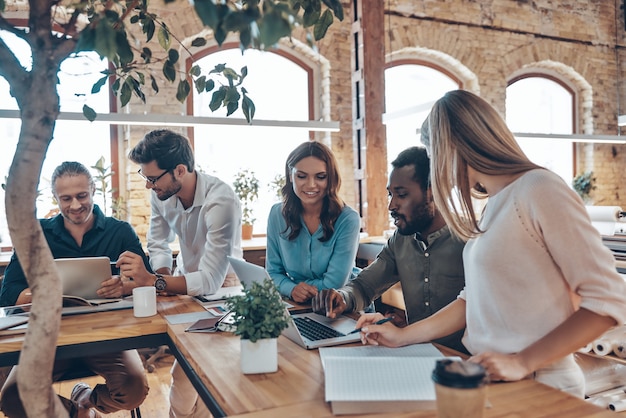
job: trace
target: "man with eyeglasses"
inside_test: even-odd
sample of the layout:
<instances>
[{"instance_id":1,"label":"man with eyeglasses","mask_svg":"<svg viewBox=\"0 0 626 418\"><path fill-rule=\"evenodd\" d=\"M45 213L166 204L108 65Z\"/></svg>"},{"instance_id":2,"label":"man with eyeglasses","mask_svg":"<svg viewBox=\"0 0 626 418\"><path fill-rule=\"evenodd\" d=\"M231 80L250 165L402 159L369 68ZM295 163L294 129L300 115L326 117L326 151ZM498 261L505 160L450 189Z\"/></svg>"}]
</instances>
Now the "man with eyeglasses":
<instances>
[{"instance_id":1,"label":"man with eyeglasses","mask_svg":"<svg viewBox=\"0 0 626 418\"><path fill-rule=\"evenodd\" d=\"M193 151L187 138L170 130L161 129L150 132L129 152L129 159L140 166L138 173L146 182L146 188L152 189L150 226L147 237L150 264L156 274L149 273L135 254L128 252L121 255L118 262L122 275L133 279L124 283L127 292L134 286L154 286L162 294L179 294L200 295L213 294L221 287L236 280L226 256L242 257L241 240L241 209L239 200L230 186L219 179L196 170ZM176 361L172 369L172 384L170 392L170 417L205 417L210 416L203 402L198 402L197 394ZM172 273L173 259L170 244L177 235L181 250L176 259L176 269Z\"/></svg>"}]
</instances>

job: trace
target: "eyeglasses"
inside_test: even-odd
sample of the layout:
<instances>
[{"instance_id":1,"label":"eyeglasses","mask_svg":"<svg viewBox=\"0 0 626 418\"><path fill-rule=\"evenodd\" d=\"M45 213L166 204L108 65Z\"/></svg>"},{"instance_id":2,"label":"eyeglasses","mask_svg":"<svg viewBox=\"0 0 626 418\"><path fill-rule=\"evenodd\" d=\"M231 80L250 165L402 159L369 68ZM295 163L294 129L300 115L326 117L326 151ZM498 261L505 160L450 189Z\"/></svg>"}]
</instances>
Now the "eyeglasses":
<instances>
[{"instance_id":1,"label":"eyeglasses","mask_svg":"<svg viewBox=\"0 0 626 418\"><path fill-rule=\"evenodd\" d=\"M153 178L145 176L141 171L141 169L140 168L137 172L146 182L151 183L154 187L158 181L160 179L166 174L172 170L167 170L165 171L157 177Z\"/></svg>"}]
</instances>

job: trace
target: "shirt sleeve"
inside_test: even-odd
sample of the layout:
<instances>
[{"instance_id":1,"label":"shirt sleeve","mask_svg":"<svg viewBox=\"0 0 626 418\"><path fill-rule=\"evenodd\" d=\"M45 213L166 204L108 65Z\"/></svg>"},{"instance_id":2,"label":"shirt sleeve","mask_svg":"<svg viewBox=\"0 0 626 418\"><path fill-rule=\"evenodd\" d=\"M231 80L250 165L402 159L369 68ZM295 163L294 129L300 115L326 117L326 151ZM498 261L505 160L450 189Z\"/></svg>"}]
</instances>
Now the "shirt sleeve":
<instances>
[{"instance_id":1,"label":"shirt sleeve","mask_svg":"<svg viewBox=\"0 0 626 418\"><path fill-rule=\"evenodd\" d=\"M266 262L266 269L278 288L281 295L290 297L293 290L296 285L287 275L285 269L279 244L280 235L284 226L282 222L281 204L276 204L271 208L267 227Z\"/></svg>"},{"instance_id":2,"label":"shirt sleeve","mask_svg":"<svg viewBox=\"0 0 626 418\"><path fill-rule=\"evenodd\" d=\"M241 234L241 210L234 197L221 196L218 201L213 202L209 205L203 215L203 221L207 225L207 229L204 252L200 260L198 271L185 273L187 289L187 295L211 294L217 292L224 282L229 266L227 256L232 254L233 246L236 236Z\"/></svg>"},{"instance_id":3,"label":"shirt sleeve","mask_svg":"<svg viewBox=\"0 0 626 418\"><path fill-rule=\"evenodd\" d=\"M334 242L327 269L322 278L307 281L308 284L315 286L320 290L330 288L339 288L345 285L353 270L359 243L360 227L360 219L358 213L350 208L346 207L342 212L337 220L332 238ZM315 253L311 255L315 258Z\"/></svg>"},{"instance_id":4,"label":"shirt sleeve","mask_svg":"<svg viewBox=\"0 0 626 418\"><path fill-rule=\"evenodd\" d=\"M132 226L128 223L124 222L122 225L120 233L122 240L122 248L132 252L141 256L145 266L148 271L152 273L153 271L150 265L150 262L136 233Z\"/></svg>"},{"instance_id":5,"label":"shirt sleeve","mask_svg":"<svg viewBox=\"0 0 626 418\"><path fill-rule=\"evenodd\" d=\"M147 237L147 244L150 257L149 261L153 270L156 271L164 267L172 269L173 263L172 252L169 245L174 239L175 235L165 219L160 212L161 203L153 192L151 200L151 214L150 225Z\"/></svg>"},{"instance_id":6,"label":"shirt sleeve","mask_svg":"<svg viewBox=\"0 0 626 418\"><path fill-rule=\"evenodd\" d=\"M6 268L4 273L4 277L2 281L2 286L0 292L0 306L14 306L20 293L28 287L27 280L15 253L14 252L9 263Z\"/></svg>"},{"instance_id":7,"label":"shirt sleeve","mask_svg":"<svg viewBox=\"0 0 626 418\"><path fill-rule=\"evenodd\" d=\"M529 190L533 196L521 196L519 204L529 206L530 219L535 223L533 229L542 233L543 241L551 257L559 268L573 293L580 297L580 306L598 314L612 317L620 324L626 323L626 283L616 270L614 257L611 252L603 243L600 234L593 226L583 203L577 195L558 178L551 176L537 177ZM532 204L532 198L542 200L542 205Z\"/></svg>"},{"instance_id":8,"label":"shirt sleeve","mask_svg":"<svg viewBox=\"0 0 626 418\"><path fill-rule=\"evenodd\" d=\"M352 312L362 310L371 304L371 302L381 296L383 292L398 282L397 272L394 253L388 241L374 261L360 272L356 278L350 281L338 291L342 294L347 305L347 311Z\"/></svg>"}]
</instances>

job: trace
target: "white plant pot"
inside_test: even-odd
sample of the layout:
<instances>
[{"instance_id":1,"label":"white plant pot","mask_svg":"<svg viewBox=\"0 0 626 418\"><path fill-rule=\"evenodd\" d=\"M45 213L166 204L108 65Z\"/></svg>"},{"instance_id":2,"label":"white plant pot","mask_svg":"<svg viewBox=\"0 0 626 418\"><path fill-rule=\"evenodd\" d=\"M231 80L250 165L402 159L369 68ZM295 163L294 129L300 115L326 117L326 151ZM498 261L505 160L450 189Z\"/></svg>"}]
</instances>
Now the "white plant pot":
<instances>
[{"instance_id":1,"label":"white plant pot","mask_svg":"<svg viewBox=\"0 0 626 418\"><path fill-rule=\"evenodd\" d=\"M277 337L270 339L261 339L253 343L246 339L241 339L241 350L240 357L242 374L272 373L278 371L277 350Z\"/></svg>"}]
</instances>

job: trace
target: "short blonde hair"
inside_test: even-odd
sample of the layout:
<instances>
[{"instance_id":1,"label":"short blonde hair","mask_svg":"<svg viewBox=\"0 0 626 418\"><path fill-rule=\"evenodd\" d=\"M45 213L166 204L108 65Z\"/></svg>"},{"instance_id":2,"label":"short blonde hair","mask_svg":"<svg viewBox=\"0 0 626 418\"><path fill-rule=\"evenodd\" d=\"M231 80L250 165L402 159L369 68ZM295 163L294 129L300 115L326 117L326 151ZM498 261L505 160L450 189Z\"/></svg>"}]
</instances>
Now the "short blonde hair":
<instances>
[{"instance_id":1,"label":"short blonde hair","mask_svg":"<svg viewBox=\"0 0 626 418\"><path fill-rule=\"evenodd\" d=\"M435 103L428 118L431 153L431 165L432 187L435 203L452 231L462 239L467 240L481 233L472 202L472 197L483 198L488 197L487 193L469 184L468 165L478 172L490 175L508 175L521 173L541 167L531 162L521 149L505 122L495 109L483 99L473 93L462 90L455 90L447 93Z\"/></svg>"}]
</instances>

